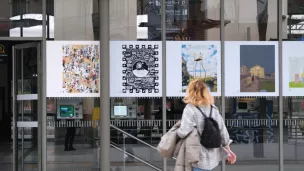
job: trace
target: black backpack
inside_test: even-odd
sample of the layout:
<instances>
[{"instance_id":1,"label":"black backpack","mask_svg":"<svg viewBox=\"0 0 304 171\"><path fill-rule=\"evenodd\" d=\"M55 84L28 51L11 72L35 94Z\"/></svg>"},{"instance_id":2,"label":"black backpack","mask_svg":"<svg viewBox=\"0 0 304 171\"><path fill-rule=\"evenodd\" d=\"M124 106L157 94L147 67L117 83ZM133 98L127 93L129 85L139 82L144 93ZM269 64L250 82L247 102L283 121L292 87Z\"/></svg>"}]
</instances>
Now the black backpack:
<instances>
[{"instance_id":1,"label":"black backpack","mask_svg":"<svg viewBox=\"0 0 304 171\"><path fill-rule=\"evenodd\" d=\"M206 115L198 106L197 108L202 114L205 117L204 122L204 128L202 133L200 136L200 143L206 148L218 148L222 146L222 140L220 131L218 123L212 117L212 106L211 104L210 115L208 118Z\"/></svg>"}]
</instances>

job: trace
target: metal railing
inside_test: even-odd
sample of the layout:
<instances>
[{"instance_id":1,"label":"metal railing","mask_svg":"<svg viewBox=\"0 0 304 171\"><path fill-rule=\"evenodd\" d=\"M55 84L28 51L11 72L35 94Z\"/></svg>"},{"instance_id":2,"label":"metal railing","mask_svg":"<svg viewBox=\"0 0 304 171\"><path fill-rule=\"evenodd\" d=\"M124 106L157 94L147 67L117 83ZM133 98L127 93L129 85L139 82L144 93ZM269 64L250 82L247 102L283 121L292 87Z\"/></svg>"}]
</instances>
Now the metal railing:
<instances>
[{"instance_id":1,"label":"metal railing","mask_svg":"<svg viewBox=\"0 0 304 171\"><path fill-rule=\"evenodd\" d=\"M118 128L112 125L110 125L110 127L118 131L131 138L147 146L152 149L157 150L157 148L148 143L147 143L136 137Z\"/></svg>"},{"instance_id":2,"label":"metal railing","mask_svg":"<svg viewBox=\"0 0 304 171\"><path fill-rule=\"evenodd\" d=\"M157 143L162 135L162 120L111 120L110 123L112 129L118 129L127 133L129 131L134 130L138 131L136 136L129 134L130 136L141 139L149 140L150 144L154 144ZM278 128L279 124L279 119L226 119L225 123L228 129L233 130L245 128L265 129L272 128ZM303 135L304 129L300 127L304 124L304 119L284 119L284 130L288 130L288 135L290 139L304 139L304 133ZM47 128L49 129L71 127L88 128L92 128L100 123L97 121L84 121L66 122L61 120L59 121L47 121ZM167 129L169 129L179 120L167 120Z\"/></svg>"},{"instance_id":3,"label":"metal railing","mask_svg":"<svg viewBox=\"0 0 304 171\"><path fill-rule=\"evenodd\" d=\"M138 155L136 155L132 152L129 151L124 148L126 147L121 147L121 146L113 142L110 142L110 146L115 149L137 160L153 169L157 170L158 171L162 171L162 168L158 166L150 161ZM151 148L156 150L156 148L152 146L151 145L144 142L131 135L126 132L119 129L116 129L127 136L129 135L130 137L135 139L143 143ZM100 140L100 138L96 137L95 138L97 146L99 146ZM124 167L126 167L125 164L125 160L124 163Z\"/></svg>"},{"instance_id":4,"label":"metal railing","mask_svg":"<svg viewBox=\"0 0 304 171\"><path fill-rule=\"evenodd\" d=\"M151 162L128 151L122 148L118 145L112 142L111 142L110 146L116 149L117 150L118 150L137 160L154 169L158 171L162 171L162 168L159 167Z\"/></svg>"}]
</instances>

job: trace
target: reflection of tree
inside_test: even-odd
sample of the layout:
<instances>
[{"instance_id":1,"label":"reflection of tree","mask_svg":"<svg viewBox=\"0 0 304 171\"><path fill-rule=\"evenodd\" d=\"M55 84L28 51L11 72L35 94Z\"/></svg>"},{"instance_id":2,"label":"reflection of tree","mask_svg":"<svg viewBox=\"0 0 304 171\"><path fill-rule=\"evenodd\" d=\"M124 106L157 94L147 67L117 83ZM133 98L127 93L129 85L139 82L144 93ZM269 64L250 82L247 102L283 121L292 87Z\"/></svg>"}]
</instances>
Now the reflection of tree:
<instances>
[{"instance_id":1,"label":"reflection of tree","mask_svg":"<svg viewBox=\"0 0 304 171\"><path fill-rule=\"evenodd\" d=\"M174 37L175 39L180 40L203 40L207 39L205 38L206 32L208 29L217 28L220 26L220 20L216 20L208 18L207 17L207 13L208 9L203 11L201 10L201 6L204 5L206 6L206 4L199 0L192 0L190 1L189 2L189 13L187 21L183 21L172 23L173 25L181 27L180 29L182 30L181 33L177 33ZM225 25L227 25L231 21L225 20Z\"/></svg>"},{"instance_id":2,"label":"reflection of tree","mask_svg":"<svg viewBox=\"0 0 304 171\"><path fill-rule=\"evenodd\" d=\"M268 20L268 0L257 0L257 21L259 36L259 40L264 41L266 41L267 28Z\"/></svg>"},{"instance_id":3,"label":"reflection of tree","mask_svg":"<svg viewBox=\"0 0 304 171\"><path fill-rule=\"evenodd\" d=\"M187 20L180 19L176 19L179 17L175 14L175 10L181 10L179 5L175 3L174 10L174 17L172 22L167 23L167 28L173 27L174 28L180 28L180 32L167 33L167 38L172 38L176 40L204 40L206 30L214 28L219 28L220 24L220 20L215 20L207 18L206 14L207 10L201 11L202 2L204 6L207 5L200 0L190 0L188 3L188 13ZM156 3L148 3L151 1L145 0L137 0L137 14L141 15L146 14L151 15L160 21L161 21L161 7L154 4ZM149 27L149 39L152 40L159 39L160 34L150 34L151 30L156 30L156 27L160 27L160 22L156 24L148 24L144 27ZM225 19L225 25L231 22Z\"/></svg>"}]
</instances>

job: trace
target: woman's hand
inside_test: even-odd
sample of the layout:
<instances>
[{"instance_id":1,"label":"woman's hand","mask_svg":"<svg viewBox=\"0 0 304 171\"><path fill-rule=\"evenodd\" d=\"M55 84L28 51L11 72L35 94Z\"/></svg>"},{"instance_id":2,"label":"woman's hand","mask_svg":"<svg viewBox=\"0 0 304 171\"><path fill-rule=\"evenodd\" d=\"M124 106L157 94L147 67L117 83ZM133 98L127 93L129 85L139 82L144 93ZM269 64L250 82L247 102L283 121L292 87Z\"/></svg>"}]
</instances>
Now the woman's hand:
<instances>
[{"instance_id":1,"label":"woman's hand","mask_svg":"<svg viewBox=\"0 0 304 171\"><path fill-rule=\"evenodd\" d=\"M230 149L229 151L230 155L227 159L228 163L230 164L234 164L236 161L236 157L235 153L233 153Z\"/></svg>"}]
</instances>

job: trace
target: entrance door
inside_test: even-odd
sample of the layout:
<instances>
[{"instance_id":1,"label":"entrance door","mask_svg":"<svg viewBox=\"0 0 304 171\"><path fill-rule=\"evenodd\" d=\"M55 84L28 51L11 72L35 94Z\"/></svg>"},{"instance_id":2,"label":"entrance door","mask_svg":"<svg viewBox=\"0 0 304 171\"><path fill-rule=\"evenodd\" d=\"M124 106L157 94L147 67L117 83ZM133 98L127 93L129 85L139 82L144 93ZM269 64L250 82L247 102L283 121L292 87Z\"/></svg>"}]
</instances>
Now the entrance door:
<instances>
[{"instance_id":1,"label":"entrance door","mask_svg":"<svg viewBox=\"0 0 304 171\"><path fill-rule=\"evenodd\" d=\"M38 108L38 91L39 83L38 78L39 72L38 67L38 62L40 58L40 43L29 43L17 45L13 47L13 68L12 95L13 119L12 117L13 125L13 171L37 171L39 167L41 151L41 140L38 131L38 121L41 117Z\"/></svg>"}]
</instances>

